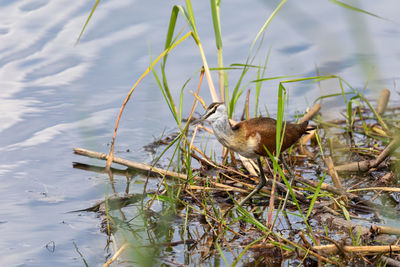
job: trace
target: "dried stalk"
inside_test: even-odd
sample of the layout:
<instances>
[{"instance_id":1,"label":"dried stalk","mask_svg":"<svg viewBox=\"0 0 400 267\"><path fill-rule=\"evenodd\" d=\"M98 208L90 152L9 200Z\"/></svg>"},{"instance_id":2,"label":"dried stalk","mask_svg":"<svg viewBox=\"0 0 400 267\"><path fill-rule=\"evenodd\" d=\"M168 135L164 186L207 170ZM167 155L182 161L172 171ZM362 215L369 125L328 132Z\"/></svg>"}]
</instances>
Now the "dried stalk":
<instances>
[{"instance_id":1,"label":"dried stalk","mask_svg":"<svg viewBox=\"0 0 400 267\"><path fill-rule=\"evenodd\" d=\"M345 246L340 247L340 250L345 252L352 253L370 254L387 253L396 252L400 251L400 246L385 245L381 246L349 246L345 245ZM334 254L340 251L336 244L330 244L328 245L314 246L312 249L316 251L320 251L329 254Z\"/></svg>"},{"instance_id":2,"label":"dried stalk","mask_svg":"<svg viewBox=\"0 0 400 267\"><path fill-rule=\"evenodd\" d=\"M338 175L334 165L331 157L327 157L326 159L325 157L325 164L326 164L328 168L328 172L331 177L335 187L339 189L340 191L344 192L344 188L343 187L340 179Z\"/></svg>"},{"instance_id":3,"label":"dried stalk","mask_svg":"<svg viewBox=\"0 0 400 267\"><path fill-rule=\"evenodd\" d=\"M128 246L130 246L130 244L128 243L124 243L113 256L113 257L106 262L103 266L103 267L107 267L112 263L125 251Z\"/></svg>"},{"instance_id":4,"label":"dried stalk","mask_svg":"<svg viewBox=\"0 0 400 267\"><path fill-rule=\"evenodd\" d=\"M381 234L400 235L400 228L394 227L385 226L377 225L372 225L371 228L371 232L373 232L375 234Z\"/></svg>"},{"instance_id":5,"label":"dried stalk","mask_svg":"<svg viewBox=\"0 0 400 267\"><path fill-rule=\"evenodd\" d=\"M385 112L390 96L390 91L387 89L383 89L381 92L381 94L376 107L376 112L380 115L381 115Z\"/></svg>"},{"instance_id":6,"label":"dried stalk","mask_svg":"<svg viewBox=\"0 0 400 267\"><path fill-rule=\"evenodd\" d=\"M312 118L313 117L318 113L321 108L321 104L319 103L318 103L312 107L299 121L298 123L302 123L302 122L311 120Z\"/></svg>"},{"instance_id":7,"label":"dried stalk","mask_svg":"<svg viewBox=\"0 0 400 267\"><path fill-rule=\"evenodd\" d=\"M181 178L179 179L187 180L187 175L158 168L152 166L147 164L139 163L131 161L117 157L113 157L112 162L123 165L129 167L142 170L147 171L151 174L156 175L161 175L163 176ZM84 149L80 148L73 148L75 154L81 155L93 158L101 159L102 160L106 160L108 159L108 155L104 153L101 153Z\"/></svg>"}]
</instances>

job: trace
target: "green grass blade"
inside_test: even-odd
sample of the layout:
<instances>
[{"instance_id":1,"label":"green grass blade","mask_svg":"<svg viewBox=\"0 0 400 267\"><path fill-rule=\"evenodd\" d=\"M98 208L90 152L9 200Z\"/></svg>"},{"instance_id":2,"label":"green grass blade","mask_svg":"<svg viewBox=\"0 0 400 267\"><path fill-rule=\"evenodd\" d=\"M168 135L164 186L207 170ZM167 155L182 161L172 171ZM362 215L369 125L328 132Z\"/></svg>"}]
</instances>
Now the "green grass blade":
<instances>
[{"instance_id":1,"label":"green grass blade","mask_svg":"<svg viewBox=\"0 0 400 267\"><path fill-rule=\"evenodd\" d=\"M320 181L315 191L312 199L309 206L308 211L305 218L306 218L307 221L309 217L310 216L313 209L314 204L318 197L322 184L324 181L326 174L326 172L325 172Z\"/></svg>"},{"instance_id":2,"label":"green grass blade","mask_svg":"<svg viewBox=\"0 0 400 267\"><path fill-rule=\"evenodd\" d=\"M241 76L240 76L238 81L236 84L232 94L231 99L228 106L228 114L231 119L232 117L235 105L238 99L242 92L242 90L240 90L241 83L245 75L249 69L248 68L244 68L246 69L243 69Z\"/></svg>"},{"instance_id":3,"label":"green grass blade","mask_svg":"<svg viewBox=\"0 0 400 267\"><path fill-rule=\"evenodd\" d=\"M377 119L378 121L385 130L389 130L388 126L386 124L383 120L382 118L373 107L370 103L364 96L365 95L359 94L360 99L361 99L366 103L373 113Z\"/></svg>"},{"instance_id":4,"label":"green grass blade","mask_svg":"<svg viewBox=\"0 0 400 267\"><path fill-rule=\"evenodd\" d=\"M243 256L244 256L248 249L252 247L251 246L259 242L260 241L266 237L263 236L255 240L246 246L238 256L232 264L231 267L235 267Z\"/></svg>"},{"instance_id":5,"label":"green grass blade","mask_svg":"<svg viewBox=\"0 0 400 267\"><path fill-rule=\"evenodd\" d=\"M314 82L318 82L324 80L335 78L338 78L338 76L332 75L328 75L324 76L320 76L306 77L295 79L290 80L282 81L282 83L291 83L295 82L308 81L313 80Z\"/></svg>"},{"instance_id":6,"label":"green grass blade","mask_svg":"<svg viewBox=\"0 0 400 267\"><path fill-rule=\"evenodd\" d=\"M174 104L169 101L169 98L164 87L163 86L157 74L153 68L152 71L153 75L156 80L157 83L160 88L164 98L167 104L169 109L170 109L171 113L178 124L176 111L174 107Z\"/></svg>"},{"instance_id":7,"label":"green grass blade","mask_svg":"<svg viewBox=\"0 0 400 267\"><path fill-rule=\"evenodd\" d=\"M260 83L260 82L273 80L280 79L284 79L293 77L297 77L296 76L290 75L288 76L277 76L265 78L257 79L258 80L249 81L252 83Z\"/></svg>"},{"instance_id":8,"label":"green grass blade","mask_svg":"<svg viewBox=\"0 0 400 267\"><path fill-rule=\"evenodd\" d=\"M276 158L267 150L266 151L270 159L271 159L274 165L275 167L276 165L277 170L281 176L293 200L301 217L306 224L306 221L301 208L297 199L293 191L292 187L286 177L278 163Z\"/></svg>"},{"instance_id":9,"label":"green grass blade","mask_svg":"<svg viewBox=\"0 0 400 267\"><path fill-rule=\"evenodd\" d=\"M328 0L331 2L337 5L350 10L362 13L378 18L386 20L388 20L384 18L372 13L366 11L361 9L345 3L335 0Z\"/></svg>"},{"instance_id":10,"label":"green grass blade","mask_svg":"<svg viewBox=\"0 0 400 267\"><path fill-rule=\"evenodd\" d=\"M192 7L191 2L190 0L186 0L186 4L187 10L185 13L185 16L188 21L191 28L193 32L193 36L197 44L201 43L200 42L198 34L195 23L194 15Z\"/></svg>"},{"instance_id":11,"label":"green grass blade","mask_svg":"<svg viewBox=\"0 0 400 267\"><path fill-rule=\"evenodd\" d=\"M261 69L264 67L250 64L238 63L233 63L229 66L236 67L236 66L246 68L252 68Z\"/></svg>"},{"instance_id":12,"label":"green grass blade","mask_svg":"<svg viewBox=\"0 0 400 267\"><path fill-rule=\"evenodd\" d=\"M83 28L80 33L75 43L75 47L77 45L81 38L83 34L83 33L87 26L98 5L100 2L100 0L96 0L96 1L86 21Z\"/></svg>"},{"instance_id":13,"label":"green grass blade","mask_svg":"<svg viewBox=\"0 0 400 267\"><path fill-rule=\"evenodd\" d=\"M277 113L276 134L276 156L278 157L280 153L285 131L283 130L281 129L285 127L285 126L283 122L284 115L285 111L284 111L286 96L286 89L281 82L280 84L279 82L278 96Z\"/></svg>"},{"instance_id":14,"label":"green grass blade","mask_svg":"<svg viewBox=\"0 0 400 267\"><path fill-rule=\"evenodd\" d=\"M218 58L218 66L223 69L223 56L222 39L221 35L220 14L220 9L219 5L220 1L218 0L210 0L214 31L216 43ZM219 74L219 89L221 100L221 101L225 102L225 89L224 85L227 80L226 72L225 71L221 69L218 74Z\"/></svg>"},{"instance_id":15,"label":"green grass blade","mask_svg":"<svg viewBox=\"0 0 400 267\"><path fill-rule=\"evenodd\" d=\"M319 97L314 100L313 103L315 103L319 101L320 100L327 98L334 97L342 95L354 94L354 92L345 92L341 93L337 93L325 95Z\"/></svg>"},{"instance_id":16,"label":"green grass blade","mask_svg":"<svg viewBox=\"0 0 400 267\"><path fill-rule=\"evenodd\" d=\"M252 50L255 45L257 41L264 32L272 20L283 6L287 1L288 0L282 0L278 6L272 13L264 24L261 28L259 32L257 34L251 46L250 50Z\"/></svg>"},{"instance_id":17,"label":"green grass blade","mask_svg":"<svg viewBox=\"0 0 400 267\"><path fill-rule=\"evenodd\" d=\"M219 244L218 243L218 239L215 243L215 245L217 248L226 266L230 266L230 265L225 256Z\"/></svg>"},{"instance_id":18,"label":"green grass blade","mask_svg":"<svg viewBox=\"0 0 400 267\"><path fill-rule=\"evenodd\" d=\"M213 24L215 36L216 44L217 49L221 49L222 47L221 28L220 24L219 5L218 0L210 0L211 5L211 9Z\"/></svg>"},{"instance_id":19,"label":"green grass blade","mask_svg":"<svg viewBox=\"0 0 400 267\"><path fill-rule=\"evenodd\" d=\"M171 45L173 38L175 28L177 19L179 13L179 9L178 6L174 6L171 13L168 29L166 39L164 48L165 50L169 48ZM167 59L167 55L166 55L163 60L163 65L165 65Z\"/></svg>"}]
</instances>

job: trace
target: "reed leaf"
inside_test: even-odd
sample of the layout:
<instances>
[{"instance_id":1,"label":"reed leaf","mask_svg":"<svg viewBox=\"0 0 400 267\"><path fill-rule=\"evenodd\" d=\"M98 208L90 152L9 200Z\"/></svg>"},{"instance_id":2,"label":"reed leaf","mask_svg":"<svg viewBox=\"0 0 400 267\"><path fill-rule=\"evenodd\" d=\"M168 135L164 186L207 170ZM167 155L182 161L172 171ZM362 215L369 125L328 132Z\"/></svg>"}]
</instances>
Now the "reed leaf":
<instances>
[{"instance_id":1,"label":"reed leaf","mask_svg":"<svg viewBox=\"0 0 400 267\"><path fill-rule=\"evenodd\" d=\"M282 0L277 7L272 13L261 28L257 34L251 46L250 50L252 50L255 45L257 41L265 31L268 26L272 20L283 6L287 1L288 0Z\"/></svg>"},{"instance_id":2,"label":"reed leaf","mask_svg":"<svg viewBox=\"0 0 400 267\"><path fill-rule=\"evenodd\" d=\"M169 22L169 24L166 39L164 47L165 50L169 48L171 45L173 38L175 28L178 15L180 11L179 7L178 6L174 6L172 10ZM167 57L169 55L166 55L163 60L163 65L167 64L166 63Z\"/></svg>"},{"instance_id":3,"label":"reed leaf","mask_svg":"<svg viewBox=\"0 0 400 267\"><path fill-rule=\"evenodd\" d=\"M98 5L100 2L100 0L96 0L96 1L83 27L75 43L75 47L78 44L83 34L83 33L87 26Z\"/></svg>"},{"instance_id":4,"label":"reed leaf","mask_svg":"<svg viewBox=\"0 0 400 267\"><path fill-rule=\"evenodd\" d=\"M309 216L310 216L314 206L315 202L317 199L319 195L320 190L325 178L326 174L326 171L318 184L317 188L315 189L314 194L311 200L305 219L308 220Z\"/></svg>"},{"instance_id":5,"label":"reed leaf","mask_svg":"<svg viewBox=\"0 0 400 267\"><path fill-rule=\"evenodd\" d=\"M224 102L225 100L225 90L224 85L227 81L227 77L226 74L222 68L223 68L223 53L222 38L221 34L220 15L220 1L218 0L210 0L211 6L211 10L212 18L213 22L214 32L216 43L218 58L218 64L219 68L221 68L218 73L219 73L219 88L221 101Z\"/></svg>"},{"instance_id":6,"label":"reed leaf","mask_svg":"<svg viewBox=\"0 0 400 267\"><path fill-rule=\"evenodd\" d=\"M331 2L337 5L352 11L358 12L372 16L378 18L385 20L388 20L384 18L377 15L364 10L351 5L345 3L337 0L328 0Z\"/></svg>"}]
</instances>

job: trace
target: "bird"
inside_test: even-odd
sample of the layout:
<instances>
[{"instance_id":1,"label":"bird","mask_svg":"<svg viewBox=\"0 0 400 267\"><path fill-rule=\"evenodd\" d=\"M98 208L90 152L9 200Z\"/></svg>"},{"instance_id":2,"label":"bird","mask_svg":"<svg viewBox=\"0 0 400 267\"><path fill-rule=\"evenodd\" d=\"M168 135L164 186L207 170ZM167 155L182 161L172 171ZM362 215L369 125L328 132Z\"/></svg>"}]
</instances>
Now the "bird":
<instances>
[{"instance_id":1,"label":"bird","mask_svg":"<svg viewBox=\"0 0 400 267\"><path fill-rule=\"evenodd\" d=\"M265 176L261 162L261 156L268 156L267 150L273 155L276 151L276 134L277 122L275 119L267 117L258 117L238 122L237 124L233 125L230 123L225 104L222 102L214 102L209 105L204 114L198 119L193 122L194 125L204 121L210 122L215 136L220 143L227 148L249 159L256 159L260 170L260 181L256 188L239 203L240 207L244 204L264 186L266 182ZM285 130L281 147L282 152L297 142L302 135L310 133L308 131L314 129L313 127L308 128L308 120L298 124L286 122Z\"/></svg>"}]
</instances>

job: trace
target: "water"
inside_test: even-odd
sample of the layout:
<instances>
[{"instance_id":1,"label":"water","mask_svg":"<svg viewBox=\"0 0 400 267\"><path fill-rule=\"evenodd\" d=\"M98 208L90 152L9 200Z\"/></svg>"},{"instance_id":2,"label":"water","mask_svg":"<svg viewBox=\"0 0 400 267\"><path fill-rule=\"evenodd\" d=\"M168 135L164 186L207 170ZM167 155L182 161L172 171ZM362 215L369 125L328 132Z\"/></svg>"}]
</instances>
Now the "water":
<instances>
[{"instance_id":1,"label":"water","mask_svg":"<svg viewBox=\"0 0 400 267\"><path fill-rule=\"evenodd\" d=\"M149 65L149 48L153 59L162 51L166 29L173 3L164 1L140 1L126 0L101 2L78 45L73 46L94 3L85 1L1 0L0 5L0 119L0 193L2 201L0 212L0 249L1 266L82 266L83 262L75 248L74 242L90 266L101 265L105 260L106 236L99 231L100 219L90 213L68 213L72 211L85 208L103 199L109 187L108 177L102 174L86 172L72 168L72 162L79 161L101 165L105 163L79 157L72 154L72 147L81 147L103 152L108 151L119 107L132 85ZM316 75L316 70L340 75L357 88L362 88L372 67L375 67L369 92L372 97L379 88L388 87L392 92L392 104L398 103L397 86L400 54L399 50L400 32L396 23L344 10L326 1L310 1L306 4L288 3L267 29L263 47L254 63L262 64L269 48L271 49L266 76L295 75ZM149 162L153 156L142 147L151 142L165 130L169 133L175 130L174 121L153 78L149 76L136 89L121 121L116 150L120 156L139 162ZM222 1L221 16L225 64L244 63L253 38L278 2L255 1L250 3L241 1ZM168 80L174 96L177 100L183 83L203 65L193 41L188 39L170 55L167 68ZM320 95L337 92L337 82L331 81L320 84L301 83L288 85L290 96L290 114L303 110ZM198 30L211 66L216 66L215 44L208 2L193 3ZM397 22L398 2L393 0L384 2L362 1L362 8ZM277 80L264 83L261 95L261 111L266 105L273 116L276 109ZM184 93L184 115L189 113L192 97L189 91L196 88L199 75L195 75ZM326 113L338 108L339 100L328 100L322 104ZM257 78L254 72L248 75L244 89L256 87L250 81ZM233 86L240 71L230 71L229 84ZM209 102L210 97L204 82L201 95ZM141 192L142 184L133 184L130 192ZM118 177L116 183L123 189L124 178ZM183 25L180 17L179 31ZM360 2L351 2L360 7Z\"/></svg>"}]
</instances>

